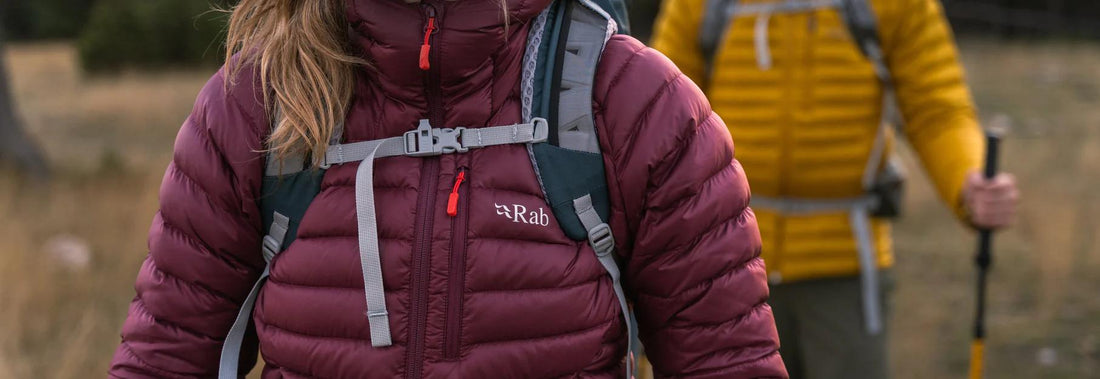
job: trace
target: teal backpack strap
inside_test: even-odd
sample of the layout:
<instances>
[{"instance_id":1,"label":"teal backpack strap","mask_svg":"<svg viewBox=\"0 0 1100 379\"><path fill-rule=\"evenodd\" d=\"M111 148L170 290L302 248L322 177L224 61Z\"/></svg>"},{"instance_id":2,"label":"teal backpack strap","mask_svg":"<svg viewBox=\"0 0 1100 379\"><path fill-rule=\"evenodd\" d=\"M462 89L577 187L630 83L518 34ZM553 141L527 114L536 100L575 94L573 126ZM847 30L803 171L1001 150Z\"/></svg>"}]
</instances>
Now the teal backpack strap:
<instances>
[{"instance_id":1,"label":"teal backpack strap","mask_svg":"<svg viewBox=\"0 0 1100 379\"><path fill-rule=\"evenodd\" d=\"M629 16L626 2L623 0L591 0L592 4L604 11L614 20L617 26L617 32L621 34L630 34Z\"/></svg>"},{"instance_id":2,"label":"teal backpack strap","mask_svg":"<svg viewBox=\"0 0 1100 379\"><path fill-rule=\"evenodd\" d=\"M246 298L224 342L221 353L218 378L223 379L238 378L240 371L240 356L246 333L252 322L252 312L259 293L270 273L271 264L276 255L285 250L296 238L298 226L307 209L320 190L324 169L310 169L306 155L291 155L280 161L272 152L265 154L266 161L261 193L260 206L265 233L261 251L266 263L264 270ZM342 137L342 126L338 126L332 140L339 141Z\"/></svg>"},{"instance_id":3,"label":"teal backpack strap","mask_svg":"<svg viewBox=\"0 0 1100 379\"><path fill-rule=\"evenodd\" d=\"M528 145L533 165L546 199L565 235L574 240L588 242L610 277L624 318L628 336L627 377L633 379L638 344L636 325L621 283L621 272L614 253L615 242L609 226L610 203L603 160L594 120L592 94L597 67L607 41L618 31L613 12L608 12L593 0L565 0L555 2L536 18L529 35L522 82L524 119L540 117L550 120L548 142Z\"/></svg>"},{"instance_id":4,"label":"teal backpack strap","mask_svg":"<svg viewBox=\"0 0 1100 379\"><path fill-rule=\"evenodd\" d=\"M865 57L872 63L883 92L882 103L882 113L878 130L872 147L871 156L863 174L862 183L865 189L880 192L884 198L875 214L884 217L896 217L900 210L900 190L877 188L882 186L899 187L904 178L904 171L899 163L886 157L885 150L886 136L891 125L899 132L904 126L904 120L900 112L894 79L888 65L878 32L877 17L868 0L843 0L841 4L841 13L856 44Z\"/></svg>"}]
</instances>

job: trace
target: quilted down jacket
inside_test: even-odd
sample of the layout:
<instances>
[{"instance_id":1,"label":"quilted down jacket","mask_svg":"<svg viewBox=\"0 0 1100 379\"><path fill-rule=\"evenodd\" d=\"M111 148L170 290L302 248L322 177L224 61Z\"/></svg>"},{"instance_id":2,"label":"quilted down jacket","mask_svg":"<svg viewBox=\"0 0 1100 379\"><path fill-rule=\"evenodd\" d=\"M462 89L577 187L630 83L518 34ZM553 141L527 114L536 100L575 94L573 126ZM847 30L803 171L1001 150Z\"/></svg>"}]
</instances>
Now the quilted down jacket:
<instances>
[{"instance_id":1,"label":"quilted down jacket","mask_svg":"<svg viewBox=\"0 0 1100 379\"><path fill-rule=\"evenodd\" d=\"M767 34L773 61L769 69L760 69L754 43L756 17L739 17L732 22L718 50L712 75L706 75L697 35L706 0L670 0L665 2L652 44L707 89L708 96L738 142L740 160L744 163L755 193L762 196L806 198L851 198L863 193L861 178L869 158L882 111L882 89L871 64L852 40L844 21L834 8L803 13L770 15ZM984 142L949 25L937 0L867 0L877 17L879 36L896 87L900 109L906 124L903 130L944 200L960 217L964 216L961 195L966 174L981 167ZM773 283L856 275L859 269L855 243L847 213L784 216L758 208L765 258ZM890 223L886 220L874 221L879 267L892 266ZM740 0L744 3L760 3L772 0Z\"/></svg>"},{"instance_id":2,"label":"quilted down jacket","mask_svg":"<svg viewBox=\"0 0 1100 379\"><path fill-rule=\"evenodd\" d=\"M264 377L423 378L607 378L621 376L626 331L610 279L587 244L568 239L551 216L523 145L507 145L433 158L389 157L376 162L375 181L382 265L393 347L371 347L357 247L354 190L356 163L336 166L326 172L320 193L303 218L296 241L273 261L271 275L256 304L254 336L244 366L250 367L262 350ZM711 111L701 91L666 58L629 37L615 36L609 43L599 65L593 101L612 199L612 226L649 357L661 376L707 378L785 377L771 310L765 303L768 293L756 221L748 206L749 188L725 126ZM265 265L261 253L261 216L257 203L263 168L262 144L270 126L254 79L226 86L224 73L217 73L200 94L192 114L183 125L161 189L161 207L150 230L149 255L138 273L136 292L110 372L113 377L210 377L216 374L221 344L243 300ZM346 125L347 143L399 136L427 117L436 125L479 127L520 122L521 63L529 22L550 2L546 0L507 0L511 21L505 26L498 0L440 1L414 5L394 0L349 0L348 12L356 43L375 68L362 70ZM417 61L429 7L437 14L431 70L422 72ZM550 215L535 222L514 219L497 211L498 204ZM460 172L458 216L449 216L445 208Z\"/></svg>"}]
</instances>

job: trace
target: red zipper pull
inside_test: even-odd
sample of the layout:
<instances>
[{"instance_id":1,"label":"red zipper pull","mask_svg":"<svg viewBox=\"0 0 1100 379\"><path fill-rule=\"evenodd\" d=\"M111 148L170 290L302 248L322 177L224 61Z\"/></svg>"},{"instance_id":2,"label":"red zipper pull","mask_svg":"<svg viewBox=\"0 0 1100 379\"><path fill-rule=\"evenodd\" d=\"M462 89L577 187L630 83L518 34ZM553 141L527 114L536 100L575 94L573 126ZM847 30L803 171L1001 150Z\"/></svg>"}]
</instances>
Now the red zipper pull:
<instances>
[{"instance_id":1,"label":"red zipper pull","mask_svg":"<svg viewBox=\"0 0 1100 379\"><path fill-rule=\"evenodd\" d=\"M462 183L465 179L465 171L460 171L456 178L452 193L450 194L447 207L447 214L452 217L456 217L458 213L459 190Z\"/></svg>"},{"instance_id":2,"label":"red zipper pull","mask_svg":"<svg viewBox=\"0 0 1100 379\"><path fill-rule=\"evenodd\" d=\"M430 11L429 7L429 13L430 15L428 19L424 37L424 42L420 49L419 64L419 68L424 71L430 70L430 41L431 35L435 30L435 20L434 11Z\"/></svg>"}]
</instances>

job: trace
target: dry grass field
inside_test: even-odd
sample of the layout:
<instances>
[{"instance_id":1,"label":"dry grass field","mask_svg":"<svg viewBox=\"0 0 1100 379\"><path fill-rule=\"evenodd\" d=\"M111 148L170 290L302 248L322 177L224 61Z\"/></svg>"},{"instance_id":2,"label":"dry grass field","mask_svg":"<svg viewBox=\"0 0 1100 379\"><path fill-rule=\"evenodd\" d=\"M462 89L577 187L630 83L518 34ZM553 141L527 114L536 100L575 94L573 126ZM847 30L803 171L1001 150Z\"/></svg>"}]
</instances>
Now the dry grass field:
<instances>
[{"instance_id":1,"label":"dry grass field","mask_svg":"<svg viewBox=\"0 0 1100 379\"><path fill-rule=\"evenodd\" d=\"M84 78L75 67L73 48L65 44L15 45L6 52L13 72L16 97L31 133L42 143L56 172L49 186L25 183L8 171L0 171L0 324L0 378L69 378L102 377L115 347L120 326L133 293L132 282L145 253L145 234L155 211L158 188L176 131L209 72L127 73L105 78ZM1026 197L1018 227L997 237L996 269L991 285L988 367L989 378L1100 378L1100 194L1096 190L1100 165L1100 79L1100 45L1063 43L1042 45L965 40L962 49L984 120L1002 114L1013 120L1013 132L1005 148L1004 167L1018 174ZM891 328L894 369L898 378L962 378L965 374L974 296L972 258L975 237L951 219L922 174L914 174L909 189L907 216L897 225L898 281ZM87 263L65 258L72 251L90 253Z\"/></svg>"}]
</instances>

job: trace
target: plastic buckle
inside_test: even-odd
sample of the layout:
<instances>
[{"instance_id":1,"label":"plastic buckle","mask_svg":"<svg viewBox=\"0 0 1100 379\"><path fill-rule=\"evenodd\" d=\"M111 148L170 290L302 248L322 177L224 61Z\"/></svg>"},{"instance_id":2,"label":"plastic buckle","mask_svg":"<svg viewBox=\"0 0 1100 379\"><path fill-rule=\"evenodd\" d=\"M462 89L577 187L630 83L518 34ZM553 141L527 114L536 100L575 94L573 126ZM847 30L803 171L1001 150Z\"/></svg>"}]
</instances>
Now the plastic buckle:
<instances>
[{"instance_id":1,"label":"plastic buckle","mask_svg":"<svg viewBox=\"0 0 1100 379\"><path fill-rule=\"evenodd\" d=\"M615 245L615 241L611 229L608 224L603 223L588 231L588 240L598 256L603 257L613 252Z\"/></svg>"},{"instance_id":2,"label":"plastic buckle","mask_svg":"<svg viewBox=\"0 0 1100 379\"><path fill-rule=\"evenodd\" d=\"M469 149L460 142L460 138L465 128L433 128L428 120L424 119L420 123L417 129L405 133L405 155L416 157L425 157L436 156L444 154L459 153L467 152Z\"/></svg>"},{"instance_id":3,"label":"plastic buckle","mask_svg":"<svg viewBox=\"0 0 1100 379\"><path fill-rule=\"evenodd\" d=\"M412 131L406 132L404 136L405 140L405 155L409 156L420 157L440 155L434 152L434 138L432 134L432 127L427 119L421 119L417 129Z\"/></svg>"},{"instance_id":4,"label":"plastic buckle","mask_svg":"<svg viewBox=\"0 0 1100 379\"><path fill-rule=\"evenodd\" d=\"M465 153L470 149L466 147L459 140L466 128L462 127L452 128L433 129L433 134L436 138L433 150L439 153L445 154L460 153Z\"/></svg>"}]
</instances>

